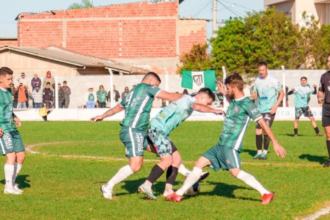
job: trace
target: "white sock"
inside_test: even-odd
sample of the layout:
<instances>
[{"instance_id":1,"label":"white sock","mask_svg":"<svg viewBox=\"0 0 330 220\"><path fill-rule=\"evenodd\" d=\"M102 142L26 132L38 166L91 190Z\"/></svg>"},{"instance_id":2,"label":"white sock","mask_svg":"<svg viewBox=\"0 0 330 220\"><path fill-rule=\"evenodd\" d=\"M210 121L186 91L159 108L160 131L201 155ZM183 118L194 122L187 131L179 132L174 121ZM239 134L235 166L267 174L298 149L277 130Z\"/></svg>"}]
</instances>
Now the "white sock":
<instances>
[{"instance_id":1,"label":"white sock","mask_svg":"<svg viewBox=\"0 0 330 220\"><path fill-rule=\"evenodd\" d=\"M11 186L12 188L13 184L12 182L13 178L14 170L14 165L5 164L4 166L5 178L6 183L5 186Z\"/></svg>"},{"instance_id":2,"label":"white sock","mask_svg":"<svg viewBox=\"0 0 330 220\"><path fill-rule=\"evenodd\" d=\"M178 190L176 192L177 195L181 195L181 196L194 184L198 181L201 175L203 170L197 167L194 167L193 170L188 176L184 182L183 186Z\"/></svg>"},{"instance_id":3,"label":"white sock","mask_svg":"<svg viewBox=\"0 0 330 220\"><path fill-rule=\"evenodd\" d=\"M258 154L262 154L262 150L258 150L257 153Z\"/></svg>"},{"instance_id":4,"label":"white sock","mask_svg":"<svg viewBox=\"0 0 330 220\"><path fill-rule=\"evenodd\" d=\"M187 176L192 172L189 170L181 163L178 170L179 173L185 176Z\"/></svg>"},{"instance_id":5,"label":"white sock","mask_svg":"<svg viewBox=\"0 0 330 220\"><path fill-rule=\"evenodd\" d=\"M236 177L246 183L248 185L256 190L262 195L270 193L269 191L265 189L255 177L250 174L245 172L246 171L241 170Z\"/></svg>"},{"instance_id":6,"label":"white sock","mask_svg":"<svg viewBox=\"0 0 330 220\"><path fill-rule=\"evenodd\" d=\"M13 187L15 185L16 179L16 178L22 167L22 164L20 164L16 162L15 161L14 170L12 181Z\"/></svg>"},{"instance_id":7,"label":"white sock","mask_svg":"<svg viewBox=\"0 0 330 220\"><path fill-rule=\"evenodd\" d=\"M115 185L121 182L131 175L133 174L133 172L129 165L127 165L123 167L119 169L119 170L112 178L109 182L108 182L106 187L111 190L113 190L114 185Z\"/></svg>"},{"instance_id":8,"label":"white sock","mask_svg":"<svg viewBox=\"0 0 330 220\"><path fill-rule=\"evenodd\" d=\"M267 155L268 151L269 150L263 150L263 153Z\"/></svg>"}]
</instances>

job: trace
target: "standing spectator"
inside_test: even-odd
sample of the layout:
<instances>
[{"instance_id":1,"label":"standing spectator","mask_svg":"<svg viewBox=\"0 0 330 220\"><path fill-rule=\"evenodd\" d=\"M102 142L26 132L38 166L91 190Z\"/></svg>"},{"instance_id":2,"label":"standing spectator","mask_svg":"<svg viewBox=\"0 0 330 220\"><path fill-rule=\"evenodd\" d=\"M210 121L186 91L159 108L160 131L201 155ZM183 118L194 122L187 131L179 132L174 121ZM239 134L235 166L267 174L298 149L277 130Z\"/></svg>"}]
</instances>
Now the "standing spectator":
<instances>
[{"instance_id":1,"label":"standing spectator","mask_svg":"<svg viewBox=\"0 0 330 220\"><path fill-rule=\"evenodd\" d=\"M45 106L50 109L51 107L52 109L53 101L53 91L51 90L51 86L49 81L48 83L47 81L46 86L43 91L43 103L47 105Z\"/></svg>"},{"instance_id":2,"label":"standing spectator","mask_svg":"<svg viewBox=\"0 0 330 220\"><path fill-rule=\"evenodd\" d=\"M28 90L27 92L28 87L24 85L22 84L24 83L20 83L18 87L16 88L17 98L18 96L18 101L17 108L21 109L22 108L27 108L26 103L28 100Z\"/></svg>"},{"instance_id":3,"label":"standing spectator","mask_svg":"<svg viewBox=\"0 0 330 220\"><path fill-rule=\"evenodd\" d=\"M185 89L183 90L183 94L188 95L189 95L188 91L189 90Z\"/></svg>"},{"instance_id":4,"label":"standing spectator","mask_svg":"<svg viewBox=\"0 0 330 220\"><path fill-rule=\"evenodd\" d=\"M58 98L58 106L59 108L63 108L64 102L64 94L63 90L61 86L61 83L58 83L58 94L57 92Z\"/></svg>"},{"instance_id":5,"label":"standing spectator","mask_svg":"<svg viewBox=\"0 0 330 220\"><path fill-rule=\"evenodd\" d=\"M18 83L22 83L24 86L28 86L28 82L26 76L25 78L25 74L23 71L21 74L21 77L17 79Z\"/></svg>"},{"instance_id":6,"label":"standing spectator","mask_svg":"<svg viewBox=\"0 0 330 220\"><path fill-rule=\"evenodd\" d=\"M95 108L97 97L94 91L93 92L93 88L89 88L88 91L85 96L86 108Z\"/></svg>"},{"instance_id":7,"label":"standing spectator","mask_svg":"<svg viewBox=\"0 0 330 220\"><path fill-rule=\"evenodd\" d=\"M40 89L40 87L38 84L32 92L32 95L34 103L33 104L33 108L42 108L43 104L43 93Z\"/></svg>"},{"instance_id":8,"label":"standing spectator","mask_svg":"<svg viewBox=\"0 0 330 220\"><path fill-rule=\"evenodd\" d=\"M108 102L114 101L116 105L116 103L118 103L120 96L119 92L116 90L115 89L115 85L113 85L113 90L115 94L115 95L111 101L111 91L108 92L108 97L107 98Z\"/></svg>"},{"instance_id":9,"label":"standing spectator","mask_svg":"<svg viewBox=\"0 0 330 220\"><path fill-rule=\"evenodd\" d=\"M63 81L63 87L62 87L64 98L63 102L64 104L64 108L68 108L70 101L71 90L70 89L67 85L67 81Z\"/></svg>"},{"instance_id":10,"label":"standing spectator","mask_svg":"<svg viewBox=\"0 0 330 220\"><path fill-rule=\"evenodd\" d=\"M46 75L43 81L43 90L46 86L47 82L49 82L51 86L50 88L53 92L55 89L55 80L52 76L50 71L47 71Z\"/></svg>"},{"instance_id":11,"label":"standing spectator","mask_svg":"<svg viewBox=\"0 0 330 220\"><path fill-rule=\"evenodd\" d=\"M35 90L36 87L38 86L40 90L41 84L41 80L36 73L35 75L34 73L34 79L33 77L31 81L32 91Z\"/></svg>"},{"instance_id":12,"label":"standing spectator","mask_svg":"<svg viewBox=\"0 0 330 220\"><path fill-rule=\"evenodd\" d=\"M128 94L129 92L129 88L127 87L125 87L125 89L123 93L122 94L122 100L124 100Z\"/></svg>"},{"instance_id":13,"label":"standing spectator","mask_svg":"<svg viewBox=\"0 0 330 220\"><path fill-rule=\"evenodd\" d=\"M107 93L104 89L104 87L105 86L101 85L100 84L99 91L97 91L97 98L98 104L98 108L105 108L106 106Z\"/></svg>"},{"instance_id":14,"label":"standing spectator","mask_svg":"<svg viewBox=\"0 0 330 220\"><path fill-rule=\"evenodd\" d=\"M17 108L17 98L18 98L16 94L15 84L14 86L13 82L10 87L11 87L12 96L13 104L13 108Z\"/></svg>"}]
</instances>

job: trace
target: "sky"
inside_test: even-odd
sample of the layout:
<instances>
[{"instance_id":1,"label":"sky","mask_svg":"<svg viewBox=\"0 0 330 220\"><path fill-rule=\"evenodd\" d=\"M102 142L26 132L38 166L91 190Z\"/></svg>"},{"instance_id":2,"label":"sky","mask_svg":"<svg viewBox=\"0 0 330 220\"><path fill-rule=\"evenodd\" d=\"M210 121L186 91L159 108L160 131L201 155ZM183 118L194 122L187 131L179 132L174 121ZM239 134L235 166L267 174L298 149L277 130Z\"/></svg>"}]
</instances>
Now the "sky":
<instances>
[{"instance_id":1,"label":"sky","mask_svg":"<svg viewBox=\"0 0 330 220\"><path fill-rule=\"evenodd\" d=\"M53 1L45 0L9 0L11 1L0 0L0 37L17 37L17 23L15 19L19 13L26 12L36 12L67 9L72 3L80 3L82 0L57 0ZM236 17L240 16L244 17L248 11L259 11L264 9L263 0L217 0L217 21L220 22L228 19L231 17ZM213 0L186 0L180 4L180 17L212 19ZM139 2L144 0L91 0L95 6L101 6L115 4L134 2ZM208 22L207 31L207 37L210 38L212 34L212 22Z\"/></svg>"}]
</instances>

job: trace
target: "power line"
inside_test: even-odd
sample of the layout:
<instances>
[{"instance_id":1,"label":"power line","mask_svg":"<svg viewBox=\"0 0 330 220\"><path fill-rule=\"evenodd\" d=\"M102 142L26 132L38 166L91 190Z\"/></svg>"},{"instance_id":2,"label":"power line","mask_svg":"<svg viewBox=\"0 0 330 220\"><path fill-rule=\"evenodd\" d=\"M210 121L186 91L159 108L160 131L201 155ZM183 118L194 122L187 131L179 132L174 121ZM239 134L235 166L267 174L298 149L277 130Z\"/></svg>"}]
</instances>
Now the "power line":
<instances>
[{"instance_id":1,"label":"power line","mask_svg":"<svg viewBox=\"0 0 330 220\"><path fill-rule=\"evenodd\" d=\"M221 0L216 0L229 11L239 17L240 17L244 16L242 15L236 14L239 12L235 12L235 11L231 9L227 6L221 2L219 1Z\"/></svg>"},{"instance_id":2,"label":"power line","mask_svg":"<svg viewBox=\"0 0 330 220\"><path fill-rule=\"evenodd\" d=\"M203 8L198 12L197 13L197 14L192 17L195 17L209 5L212 1L213 0L210 0L208 4L206 4L204 8Z\"/></svg>"},{"instance_id":3,"label":"power line","mask_svg":"<svg viewBox=\"0 0 330 220\"><path fill-rule=\"evenodd\" d=\"M233 4L236 6L246 9L254 11L253 10L255 9L248 8L244 6L240 5L236 3L234 3L224 0L220 0L218 1L223 1L228 3Z\"/></svg>"},{"instance_id":4,"label":"power line","mask_svg":"<svg viewBox=\"0 0 330 220\"><path fill-rule=\"evenodd\" d=\"M197 10L195 9L200 9L200 8L203 4L205 7L205 3L204 5L205 2L201 2L203 3L193 8L187 10L183 12L183 14L188 12L191 13L191 12ZM208 3L206 3L206 4L207 4Z\"/></svg>"}]
</instances>

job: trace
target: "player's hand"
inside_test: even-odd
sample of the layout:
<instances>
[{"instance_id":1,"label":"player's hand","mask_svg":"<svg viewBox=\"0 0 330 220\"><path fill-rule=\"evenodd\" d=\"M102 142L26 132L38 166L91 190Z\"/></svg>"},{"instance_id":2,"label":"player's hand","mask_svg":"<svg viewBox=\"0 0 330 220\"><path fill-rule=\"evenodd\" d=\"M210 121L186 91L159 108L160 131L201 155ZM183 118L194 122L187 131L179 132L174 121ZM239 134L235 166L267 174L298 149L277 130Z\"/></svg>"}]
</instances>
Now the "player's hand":
<instances>
[{"instance_id":1,"label":"player's hand","mask_svg":"<svg viewBox=\"0 0 330 220\"><path fill-rule=\"evenodd\" d=\"M15 121L17 126L20 127L21 127L21 122L19 118L15 117L14 116L14 121Z\"/></svg>"},{"instance_id":2,"label":"player's hand","mask_svg":"<svg viewBox=\"0 0 330 220\"><path fill-rule=\"evenodd\" d=\"M286 155L286 150L280 145L276 142L277 143L273 143L275 153L279 156L281 156L281 158L284 158Z\"/></svg>"},{"instance_id":3,"label":"player's hand","mask_svg":"<svg viewBox=\"0 0 330 220\"><path fill-rule=\"evenodd\" d=\"M216 109L214 112L214 114L218 115L222 115L220 114L225 115L225 112L222 110Z\"/></svg>"},{"instance_id":4,"label":"player's hand","mask_svg":"<svg viewBox=\"0 0 330 220\"><path fill-rule=\"evenodd\" d=\"M312 86L315 88L318 86L315 84Z\"/></svg>"},{"instance_id":5,"label":"player's hand","mask_svg":"<svg viewBox=\"0 0 330 220\"><path fill-rule=\"evenodd\" d=\"M294 88L290 91L294 92L296 90Z\"/></svg>"},{"instance_id":6,"label":"player's hand","mask_svg":"<svg viewBox=\"0 0 330 220\"><path fill-rule=\"evenodd\" d=\"M323 103L323 98L318 98L318 102L321 106Z\"/></svg>"},{"instance_id":7,"label":"player's hand","mask_svg":"<svg viewBox=\"0 0 330 220\"><path fill-rule=\"evenodd\" d=\"M0 137L2 137L4 133L3 129L0 128Z\"/></svg>"},{"instance_id":8,"label":"player's hand","mask_svg":"<svg viewBox=\"0 0 330 220\"><path fill-rule=\"evenodd\" d=\"M98 121L102 121L103 119L103 117L101 116L98 116L94 117L90 119L92 123L93 122L96 121L97 122Z\"/></svg>"},{"instance_id":9,"label":"player's hand","mask_svg":"<svg viewBox=\"0 0 330 220\"><path fill-rule=\"evenodd\" d=\"M217 86L219 91L224 95L226 95L226 93L225 86L223 85L224 84L219 81L217 81Z\"/></svg>"},{"instance_id":10,"label":"player's hand","mask_svg":"<svg viewBox=\"0 0 330 220\"><path fill-rule=\"evenodd\" d=\"M271 115L275 114L277 110L277 106L275 105L271 107L271 112L270 113Z\"/></svg>"}]
</instances>

